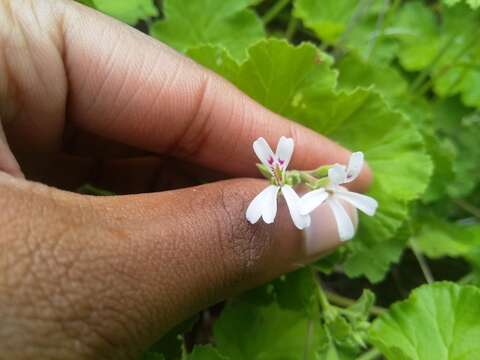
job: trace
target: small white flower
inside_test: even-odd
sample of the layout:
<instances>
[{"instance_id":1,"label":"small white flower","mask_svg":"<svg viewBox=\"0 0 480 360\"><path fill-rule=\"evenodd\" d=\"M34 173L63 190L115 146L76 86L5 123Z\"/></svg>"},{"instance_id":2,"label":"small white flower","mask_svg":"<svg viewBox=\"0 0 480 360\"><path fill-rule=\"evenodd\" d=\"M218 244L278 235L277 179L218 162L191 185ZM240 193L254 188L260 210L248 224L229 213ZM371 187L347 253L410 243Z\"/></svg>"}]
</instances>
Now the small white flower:
<instances>
[{"instance_id":1,"label":"small white flower","mask_svg":"<svg viewBox=\"0 0 480 360\"><path fill-rule=\"evenodd\" d=\"M300 201L300 213L305 215L311 212L320 205L325 202L330 206L337 224L340 239L344 241L353 238L355 231L354 226L349 216L339 200L346 201L369 216L373 216L378 206L377 201L371 197L350 191L340 185L353 181L360 173L363 166L363 152L354 152L351 156L347 167L337 164L330 168L328 172L329 183L326 187L311 191L303 196Z\"/></svg>"},{"instance_id":2,"label":"small white flower","mask_svg":"<svg viewBox=\"0 0 480 360\"><path fill-rule=\"evenodd\" d=\"M290 185L285 184L285 172L291 158L294 147L294 143L293 139L282 136L279 140L275 155L264 138L257 139L253 144L253 148L255 153L262 163L270 170L274 183L266 188L255 197L247 208L246 215L247 220L254 225L262 216L265 223L271 224L274 220L277 212L277 196L280 190L285 199L292 219L296 227L300 229L304 229L310 225L310 215L301 215L298 207L300 198Z\"/></svg>"}]
</instances>

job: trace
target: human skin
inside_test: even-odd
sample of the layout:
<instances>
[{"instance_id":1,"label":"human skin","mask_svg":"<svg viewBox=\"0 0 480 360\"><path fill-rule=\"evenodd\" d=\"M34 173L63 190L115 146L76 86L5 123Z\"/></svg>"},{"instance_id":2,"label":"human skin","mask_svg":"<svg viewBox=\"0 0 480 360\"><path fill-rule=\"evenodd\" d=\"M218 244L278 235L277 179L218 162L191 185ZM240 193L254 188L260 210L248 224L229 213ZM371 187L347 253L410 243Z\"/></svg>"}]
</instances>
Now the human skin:
<instances>
[{"instance_id":1,"label":"human skin","mask_svg":"<svg viewBox=\"0 0 480 360\"><path fill-rule=\"evenodd\" d=\"M252 142L262 135L273 147L281 135L294 138L296 146L290 168L307 169L334 162L347 163L350 152L324 137L263 108L226 81L150 37L74 2L58 0L0 0L0 122L0 243L0 359L133 359L174 325L203 308L306 264L339 244L335 223L328 209L323 207L314 212L312 224L316 252L307 251L304 234L293 226L282 198L275 224L249 224L245 219L246 206L267 182L257 178ZM64 191L88 180L92 175L108 188L127 195L95 197ZM368 166L350 188L357 191L365 190L372 179ZM217 181L195 186L191 178Z\"/></svg>"}]
</instances>

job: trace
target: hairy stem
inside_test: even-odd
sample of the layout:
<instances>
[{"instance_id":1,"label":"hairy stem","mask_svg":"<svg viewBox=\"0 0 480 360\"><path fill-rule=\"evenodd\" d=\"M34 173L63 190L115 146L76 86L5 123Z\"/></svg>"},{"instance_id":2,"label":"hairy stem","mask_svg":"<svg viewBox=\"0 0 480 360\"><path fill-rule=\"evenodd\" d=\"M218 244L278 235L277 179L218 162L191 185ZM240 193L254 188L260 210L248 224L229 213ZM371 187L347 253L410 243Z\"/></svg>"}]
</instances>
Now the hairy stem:
<instances>
[{"instance_id":1,"label":"hairy stem","mask_svg":"<svg viewBox=\"0 0 480 360\"><path fill-rule=\"evenodd\" d=\"M355 300L351 299L335 293L326 291L326 295L327 299L332 303L339 306L343 307L347 307L352 305L355 304ZM378 316L388 310L382 307L378 306L376 306L375 305L371 307L370 312L373 315Z\"/></svg>"},{"instance_id":2,"label":"hairy stem","mask_svg":"<svg viewBox=\"0 0 480 360\"><path fill-rule=\"evenodd\" d=\"M432 273L425 258L421 252L418 248L415 243L415 239L411 237L410 242L410 247L419 264L420 267L426 281L429 285L435 281L433 277Z\"/></svg>"},{"instance_id":3,"label":"hairy stem","mask_svg":"<svg viewBox=\"0 0 480 360\"><path fill-rule=\"evenodd\" d=\"M383 33L384 22L385 16L390 6L390 0L384 0L383 6L380 13L379 13L376 24L375 31L371 34L369 39L367 52L366 55L366 59L368 60L375 47L377 38L379 37L380 33Z\"/></svg>"},{"instance_id":4,"label":"hairy stem","mask_svg":"<svg viewBox=\"0 0 480 360\"><path fill-rule=\"evenodd\" d=\"M475 206L469 203L464 200L460 199L453 200L455 204L464 210L468 212L474 216L480 219L480 208L478 208Z\"/></svg>"},{"instance_id":5,"label":"hairy stem","mask_svg":"<svg viewBox=\"0 0 480 360\"><path fill-rule=\"evenodd\" d=\"M373 348L368 351L364 353L357 358L357 360L373 360L381 357L381 355L380 351L375 348Z\"/></svg>"},{"instance_id":6,"label":"hairy stem","mask_svg":"<svg viewBox=\"0 0 480 360\"><path fill-rule=\"evenodd\" d=\"M266 25L276 18L279 13L287 6L290 1L291 0L279 0L263 15L262 20L265 26Z\"/></svg>"},{"instance_id":7,"label":"hairy stem","mask_svg":"<svg viewBox=\"0 0 480 360\"><path fill-rule=\"evenodd\" d=\"M288 23L285 35L288 40L291 41L293 38L298 28L299 22L299 20L292 15L291 15L290 19Z\"/></svg>"}]
</instances>

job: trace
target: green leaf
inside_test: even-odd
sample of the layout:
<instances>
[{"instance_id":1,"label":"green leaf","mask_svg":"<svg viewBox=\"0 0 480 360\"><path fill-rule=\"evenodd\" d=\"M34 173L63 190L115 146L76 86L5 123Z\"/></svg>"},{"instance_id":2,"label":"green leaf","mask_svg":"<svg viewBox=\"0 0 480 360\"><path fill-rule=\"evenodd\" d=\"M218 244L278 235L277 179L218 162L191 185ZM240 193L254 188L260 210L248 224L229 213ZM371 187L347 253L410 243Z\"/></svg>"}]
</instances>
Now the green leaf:
<instances>
[{"instance_id":1,"label":"green leaf","mask_svg":"<svg viewBox=\"0 0 480 360\"><path fill-rule=\"evenodd\" d=\"M426 255L433 258L437 258L447 256L456 257L463 256L467 256L480 248L480 225L468 225L452 223L435 216L428 216L418 220L420 224L418 232L415 237L415 242Z\"/></svg>"},{"instance_id":2,"label":"green leaf","mask_svg":"<svg viewBox=\"0 0 480 360\"><path fill-rule=\"evenodd\" d=\"M442 135L447 137L453 143L456 154L453 168L455 175L455 179L449 183L447 189L450 195L454 197L463 197L469 194L480 181L480 174L477 170L480 166L480 148L478 145L478 139L480 135L480 115L463 106L457 98L452 98L441 102L437 102L434 111L437 126Z\"/></svg>"},{"instance_id":3,"label":"green leaf","mask_svg":"<svg viewBox=\"0 0 480 360\"><path fill-rule=\"evenodd\" d=\"M423 286L414 290L407 300L392 305L389 311L374 321L370 331L370 340L388 359L417 360L467 360L476 358L480 352L480 306L480 289L472 286L460 286L453 283L444 282Z\"/></svg>"},{"instance_id":4,"label":"green leaf","mask_svg":"<svg viewBox=\"0 0 480 360\"><path fill-rule=\"evenodd\" d=\"M262 42L250 48L248 59L239 66L225 54L211 48L203 48L188 52L193 58L220 73L248 95L270 109L337 141L353 150L362 150L375 174L375 180L369 193L379 201L379 211L372 219L362 215L358 241L368 248L379 242L386 241L394 235L407 216L406 203L417 198L425 191L432 169L431 161L425 153L422 137L415 128L402 114L392 111L374 90L359 89L353 92L335 92L331 90L335 86L336 72L330 69L328 59L309 44L303 44L297 47L290 46L285 41L271 40ZM378 273L376 278L382 277Z\"/></svg>"},{"instance_id":5,"label":"green leaf","mask_svg":"<svg viewBox=\"0 0 480 360\"><path fill-rule=\"evenodd\" d=\"M228 360L228 358L221 355L216 349L211 346L195 346L191 354L188 355L185 360Z\"/></svg>"},{"instance_id":6,"label":"green leaf","mask_svg":"<svg viewBox=\"0 0 480 360\"><path fill-rule=\"evenodd\" d=\"M309 267L305 267L296 271L283 276L271 283L274 287L276 301L277 301L281 308L305 312L307 314L312 314L316 309L316 293L317 285Z\"/></svg>"},{"instance_id":7,"label":"green leaf","mask_svg":"<svg viewBox=\"0 0 480 360\"><path fill-rule=\"evenodd\" d=\"M440 41L438 35L438 26L434 15L427 5L420 1L416 1L406 3L399 12L395 22L396 28L401 30L403 34L397 36L401 44L398 56L403 67L408 70L420 70L430 65L440 49Z\"/></svg>"},{"instance_id":8,"label":"green leaf","mask_svg":"<svg viewBox=\"0 0 480 360\"><path fill-rule=\"evenodd\" d=\"M105 13L131 25L135 25L139 20L148 18L158 16L158 10L154 4L153 0L121 0L123 1L115 0L91 0L97 9Z\"/></svg>"},{"instance_id":9,"label":"green leaf","mask_svg":"<svg viewBox=\"0 0 480 360\"><path fill-rule=\"evenodd\" d=\"M358 87L363 87L367 88L372 86L388 99L393 99L404 96L407 91L407 83L398 70L391 66L386 65L374 64L363 59L355 52L351 52L342 58L336 65L339 71L339 84L340 88L348 90L354 90Z\"/></svg>"},{"instance_id":10,"label":"green leaf","mask_svg":"<svg viewBox=\"0 0 480 360\"><path fill-rule=\"evenodd\" d=\"M442 97L451 96L460 93L462 97L462 101L468 106L480 107L480 69L478 65L480 60L480 44L477 40L480 35L480 28L478 24L480 20L480 12L476 11L471 11L466 5L460 4L451 8L447 8L443 13L443 24L441 41L446 50L442 55L432 71L433 83L433 88L436 94Z\"/></svg>"},{"instance_id":11,"label":"green leaf","mask_svg":"<svg viewBox=\"0 0 480 360\"><path fill-rule=\"evenodd\" d=\"M189 49L205 45L217 45L225 49L236 59L244 59L246 55L246 49L252 44L265 37L262 23L255 12L247 8L250 4L250 0L164 0L163 5L165 19L155 22L151 28L151 35L184 53Z\"/></svg>"},{"instance_id":12,"label":"green leaf","mask_svg":"<svg viewBox=\"0 0 480 360\"><path fill-rule=\"evenodd\" d=\"M304 26L314 31L317 36L325 43L331 45L335 44L344 47L355 49L360 54L362 58L369 59L376 63L389 63L394 57L398 48L397 40L389 33L396 33L397 29L389 29L384 27L378 28L378 18L381 17L387 20L394 14L390 7L385 5L383 0L364 1L348 0L324 0L320 1L312 0L295 0L294 5L294 15L303 21Z\"/></svg>"},{"instance_id":13,"label":"green leaf","mask_svg":"<svg viewBox=\"0 0 480 360\"><path fill-rule=\"evenodd\" d=\"M476 9L480 7L480 0L466 0L466 2L472 9ZM460 0L442 0L447 6L451 6L455 5L460 2L462 1Z\"/></svg>"},{"instance_id":14,"label":"green leaf","mask_svg":"<svg viewBox=\"0 0 480 360\"><path fill-rule=\"evenodd\" d=\"M93 2L93 0L75 0L78 2L90 7L94 8L95 6Z\"/></svg>"},{"instance_id":15,"label":"green leaf","mask_svg":"<svg viewBox=\"0 0 480 360\"><path fill-rule=\"evenodd\" d=\"M356 7L357 1L351 0L338 0L334 1L328 0L319 1L315 0L296 0L294 14L304 22L305 26L310 28L315 31L318 36L329 44L335 43L346 29Z\"/></svg>"},{"instance_id":16,"label":"green leaf","mask_svg":"<svg viewBox=\"0 0 480 360\"><path fill-rule=\"evenodd\" d=\"M152 352L148 352L143 355L142 360L165 360L165 358L163 354Z\"/></svg>"},{"instance_id":17,"label":"green leaf","mask_svg":"<svg viewBox=\"0 0 480 360\"><path fill-rule=\"evenodd\" d=\"M326 341L319 322L309 320L305 312L281 308L278 303L274 302L264 306L255 305L244 300L234 302L226 307L214 327L214 333L218 351L235 360L303 360L306 348L308 358L313 358L316 349Z\"/></svg>"},{"instance_id":18,"label":"green leaf","mask_svg":"<svg viewBox=\"0 0 480 360\"><path fill-rule=\"evenodd\" d=\"M454 144L448 139L442 139L434 134L430 134L424 133L423 135L427 150L431 157L434 164L434 171L428 188L422 200L426 202L430 202L438 200L448 195L448 188L455 178L455 173L454 169L456 156L456 150Z\"/></svg>"},{"instance_id":19,"label":"green leaf","mask_svg":"<svg viewBox=\"0 0 480 360\"><path fill-rule=\"evenodd\" d=\"M383 280L392 263L398 262L408 241L409 233L406 229L406 227L402 227L395 236L386 239L382 241L355 241L351 243L351 253L343 265L344 270L347 275L351 277L365 276L373 283Z\"/></svg>"}]
</instances>

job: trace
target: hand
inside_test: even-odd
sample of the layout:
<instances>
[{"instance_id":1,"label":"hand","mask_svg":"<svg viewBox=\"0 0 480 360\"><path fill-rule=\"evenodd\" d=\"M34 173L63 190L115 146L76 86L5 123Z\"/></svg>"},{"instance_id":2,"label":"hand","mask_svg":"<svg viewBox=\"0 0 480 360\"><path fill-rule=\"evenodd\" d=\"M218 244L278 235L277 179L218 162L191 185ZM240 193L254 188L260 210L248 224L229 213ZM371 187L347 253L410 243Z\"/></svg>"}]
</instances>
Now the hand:
<instances>
[{"instance_id":1,"label":"hand","mask_svg":"<svg viewBox=\"0 0 480 360\"><path fill-rule=\"evenodd\" d=\"M298 168L313 168L325 163L346 162L350 153L326 138L270 112L250 99L224 80L148 36L73 2L56 0L0 0L0 115L10 146L1 130L0 149L0 290L0 353L7 359L30 359L133 358L174 325L199 310L245 289L253 287L316 258L339 243L336 227L328 209L319 209L314 215L311 227L304 235L293 226L285 206L281 205L274 225L250 224L245 220L246 205L267 183L257 178L252 142L262 135L273 146L281 135L293 137L297 143L291 166ZM25 180L16 159L27 177L70 190L91 179L118 193L142 194L105 197L85 196ZM204 180L235 178L182 189L152 193L148 191L189 186L200 177ZM366 189L371 177L368 168L352 186L358 190Z\"/></svg>"}]
</instances>

